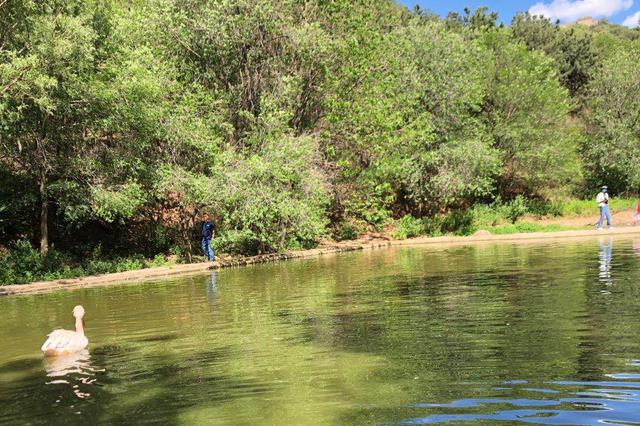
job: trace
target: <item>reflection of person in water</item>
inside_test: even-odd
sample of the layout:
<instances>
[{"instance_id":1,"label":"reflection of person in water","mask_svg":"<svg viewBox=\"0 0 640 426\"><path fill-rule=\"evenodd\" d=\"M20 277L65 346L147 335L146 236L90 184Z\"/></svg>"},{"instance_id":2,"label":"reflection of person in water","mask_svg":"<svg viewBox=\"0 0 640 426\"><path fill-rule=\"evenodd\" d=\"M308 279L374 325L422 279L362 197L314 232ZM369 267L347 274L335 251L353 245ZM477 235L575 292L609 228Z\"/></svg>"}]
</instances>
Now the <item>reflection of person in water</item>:
<instances>
[{"instance_id":1,"label":"reflection of person in water","mask_svg":"<svg viewBox=\"0 0 640 426\"><path fill-rule=\"evenodd\" d=\"M210 279L208 280L207 281L206 293L208 298L211 303L215 302L216 295L217 289L217 283L216 270L212 271Z\"/></svg>"},{"instance_id":2,"label":"reflection of person in water","mask_svg":"<svg viewBox=\"0 0 640 426\"><path fill-rule=\"evenodd\" d=\"M600 281L607 284L611 284L611 264L612 256L613 238L610 237L605 240L602 236L598 239L599 253L599 277Z\"/></svg>"},{"instance_id":3,"label":"reflection of person in water","mask_svg":"<svg viewBox=\"0 0 640 426\"><path fill-rule=\"evenodd\" d=\"M632 243L633 249L636 255L640 256L640 239L634 239Z\"/></svg>"}]
</instances>

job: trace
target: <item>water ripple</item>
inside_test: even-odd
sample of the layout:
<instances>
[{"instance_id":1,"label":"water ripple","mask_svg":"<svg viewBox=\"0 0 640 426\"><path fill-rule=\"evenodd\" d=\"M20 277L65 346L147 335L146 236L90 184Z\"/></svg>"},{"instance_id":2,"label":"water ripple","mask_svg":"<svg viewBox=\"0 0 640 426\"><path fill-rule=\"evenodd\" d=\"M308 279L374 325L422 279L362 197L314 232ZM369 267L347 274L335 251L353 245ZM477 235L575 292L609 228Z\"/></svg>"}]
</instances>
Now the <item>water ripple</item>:
<instances>
[{"instance_id":1,"label":"water ripple","mask_svg":"<svg viewBox=\"0 0 640 426\"><path fill-rule=\"evenodd\" d=\"M424 416L404 419L399 424L433 424L437 423L486 421L530 423L550 425L598 425L605 424L628 425L639 425L638 416L640 409L640 382L630 381L554 381L543 383L550 387L523 388L517 387L527 381L514 380L505 382L509 387L493 388L511 392L518 395L526 392L559 395L564 397L549 399L535 399L518 397L482 398L461 399L446 403L412 403L409 408L445 411ZM638 378L640 375L633 373L606 374L605 376L621 380Z\"/></svg>"}]
</instances>

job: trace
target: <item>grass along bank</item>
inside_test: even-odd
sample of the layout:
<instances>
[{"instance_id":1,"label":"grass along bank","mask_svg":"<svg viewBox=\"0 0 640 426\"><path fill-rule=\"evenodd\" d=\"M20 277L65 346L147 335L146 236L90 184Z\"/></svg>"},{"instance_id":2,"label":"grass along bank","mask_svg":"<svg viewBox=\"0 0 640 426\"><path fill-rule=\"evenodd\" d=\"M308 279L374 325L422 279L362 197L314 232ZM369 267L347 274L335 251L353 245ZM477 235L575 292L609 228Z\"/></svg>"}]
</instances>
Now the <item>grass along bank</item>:
<instances>
[{"instance_id":1,"label":"grass along bank","mask_svg":"<svg viewBox=\"0 0 640 426\"><path fill-rule=\"evenodd\" d=\"M152 258L146 258L141 255L113 257L103 256L99 248L83 258L77 258L51 248L44 257L32 245L29 241L19 240L10 249L0 253L0 285L15 284L20 284L38 281L48 281L66 279L144 269L153 267L168 266L175 264L175 257L158 255Z\"/></svg>"},{"instance_id":2,"label":"grass along bank","mask_svg":"<svg viewBox=\"0 0 640 426\"><path fill-rule=\"evenodd\" d=\"M465 245L483 243L509 242L514 243L539 243L546 240L563 240L581 238L591 238L605 234L610 237L616 235L624 237L632 235L640 235L640 227L622 227L604 231L598 231L593 229L555 232L534 232L498 235L480 233L470 236L420 237L402 240L388 240L379 235L371 235L356 241L347 241L340 243L329 243L320 248L244 257L226 257L211 263L205 262L159 267L71 279L29 283L25 284L0 286L0 296L38 293L89 287L118 285L134 281L162 280L170 276L199 273L199 274L216 269L295 259L311 258L344 252L375 249L396 246L430 245L440 247Z\"/></svg>"},{"instance_id":3,"label":"grass along bank","mask_svg":"<svg viewBox=\"0 0 640 426\"><path fill-rule=\"evenodd\" d=\"M493 235L502 235L522 233L545 232L555 232L584 229L584 227L570 226L558 224L547 224L523 221L513 224L508 224L492 227L486 230Z\"/></svg>"},{"instance_id":4,"label":"grass along bank","mask_svg":"<svg viewBox=\"0 0 640 426\"><path fill-rule=\"evenodd\" d=\"M586 200L570 199L572 200L561 201L556 204L559 210L559 214L556 216L569 217L581 217L597 215L598 213L596 205L594 200ZM613 214L628 210L635 210L636 207L639 200L636 198L611 198L609 205Z\"/></svg>"},{"instance_id":5,"label":"grass along bank","mask_svg":"<svg viewBox=\"0 0 640 426\"><path fill-rule=\"evenodd\" d=\"M459 211L423 218L417 218L407 215L394 222L390 234L395 239L403 239L421 236L436 237L446 235L468 236L483 230L493 234L505 234L535 232L555 232L569 230L591 229L598 219L598 208L593 200L580 200L570 199L551 202L528 200L520 196L509 202L503 202L499 199L491 204L479 204L465 211ZM627 225L631 223L633 213L638 200L634 198L612 198L610 204L615 223ZM623 218L615 218L621 213L627 213Z\"/></svg>"}]
</instances>

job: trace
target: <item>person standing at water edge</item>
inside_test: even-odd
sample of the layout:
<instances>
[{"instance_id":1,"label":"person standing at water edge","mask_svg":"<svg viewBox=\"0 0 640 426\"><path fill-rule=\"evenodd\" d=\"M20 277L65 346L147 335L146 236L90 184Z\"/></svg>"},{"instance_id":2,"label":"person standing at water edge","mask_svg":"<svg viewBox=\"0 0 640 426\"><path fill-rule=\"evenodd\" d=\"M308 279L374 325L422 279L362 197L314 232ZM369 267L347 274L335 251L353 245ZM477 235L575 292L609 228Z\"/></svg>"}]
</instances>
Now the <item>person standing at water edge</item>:
<instances>
[{"instance_id":1,"label":"person standing at water edge","mask_svg":"<svg viewBox=\"0 0 640 426\"><path fill-rule=\"evenodd\" d=\"M597 225L597 229L602 229L603 221L606 218L608 228L612 228L611 221L611 214L610 209L608 204L609 200L608 190L607 186L602 186L601 189L596 198L596 201L598 204L600 212L600 217L599 221Z\"/></svg>"},{"instance_id":2,"label":"person standing at water edge","mask_svg":"<svg viewBox=\"0 0 640 426\"><path fill-rule=\"evenodd\" d=\"M214 251L211 245L211 241L214 235L215 231L213 222L209 219L209 215L205 212L203 216L202 233L202 237L201 246L204 253L207 258L207 260L212 261L214 260Z\"/></svg>"}]
</instances>

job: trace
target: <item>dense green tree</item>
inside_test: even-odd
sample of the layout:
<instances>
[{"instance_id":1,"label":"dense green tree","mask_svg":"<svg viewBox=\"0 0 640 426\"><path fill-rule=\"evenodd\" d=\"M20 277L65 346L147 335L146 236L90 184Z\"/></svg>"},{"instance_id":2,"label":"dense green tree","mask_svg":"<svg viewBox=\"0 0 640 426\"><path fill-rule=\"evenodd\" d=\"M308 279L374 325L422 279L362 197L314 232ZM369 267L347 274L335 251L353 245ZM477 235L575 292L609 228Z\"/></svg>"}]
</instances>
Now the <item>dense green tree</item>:
<instances>
[{"instance_id":1,"label":"dense green tree","mask_svg":"<svg viewBox=\"0 0 640 426\"><path fill-rule=\"evenodd\" d=\"M3 36L3 45L0 51L0 161L16 175L25 176L38 188L40 199L40 251L45 254L49 245L49 187L53 184L75 179L76 162L87 149L85 136L86 110L87 99L85 89L86 77L96 69L95 46L97 38L93 23L94 11L92 7L81 2L35 2L25 1L8 2L2 9L2 22L10 28Z\"/></svg>"},{"instance_id":2,"label":"dense green tree","mask_svg":"<svg viewBox=\"0 0 640 426\"><path fill-rule=\"evenodd\" d=\"M531 196L545 195L567 185L576 175L578 168L576 156L577 140L575 131L567 120L572 107L567 91L559 82L552 60L539 51L529 51L522 45L509 42L505 33L496 32L485 35L483 42L490 50L492 57L487 84L487 96L483 109L486 121L495 146L502 154L503 170L499 180L499 193L507 197L520 193Z\"/></svg>"},{"instance_id":3,"label":"dense green tree","mask_svg":"<svg viewBox=\"0 0 640 426\"><path fill-rule=\"evenodd\" d=\"M633 165L638 159L638 32L606 23L591 27L561 27L543 18L520 13L507 28L497 24L497 15L484 8L440 18L422 9L409 10L390 0L286 1L210 0L64 1L0 0L0 245L8 246L22 237L39 243L44 254L54 238L57 246L81 255L98 247L113 255L127 250L153 255L173 248L190 259L202 212L216 216L219 248L232 252L253 253L312 246L343 223L379 228L407 214L406 223L452 212L465 212L472 204L514 199L522 205L524 197L545 198L573 191L585 183L607 182L618 191L636 192L640 187Z\"/></svg>"},{"instance_id":4,"label":"dense green tree","mask_svg":"<svg viewBox=\"0 0 640 426\"><path fill-rule=\"evenodd\" d=\"M319 93L330 58L326 50L330 43L318 24L307 23L310 13L320 13L317 8L310 11L289 5L237 1L228 3L195 3L186 9L177 7L171 2L156 2L156 12L135 18L133 44L139 37L153 39L150 61L157 61L165 77L163 97L152 104L166 104L153 119L157 134L151 145L163 146L163 154L153 153L159 163L147 168L146 179L154 196L141 211L148 211L164 225L175 229L187 252L191 251L191 232L201 211L210 211L216 215L222 232L222 240L227 249L253 252L278 250L297 245L308 246L324 235L326 222L325 207L328 182L319 166L317 138L309 135L320 115Z\"/></svg>"},{"instance_id":5,"label":"dense green tree","mask_svg":"<svg viewBox=\"0 0 640 426\"><path fill-rule=\"evenodd\" d=\"M401 34L407 41L406 49L412 59L412 66L405 70L412 101L401 136L398 152L403 154L400 171L405 201L412 201L421 213L426 213L461 206L491 193L499 169L500 155L495 149L479 116L485 94L484 80L486 79L487 59L475 42L465 42L463 37L446 32L441 25L407 27Z\"/></svg>"},{"instance_id":6,"label":"dense green tree","mask_svg":"<svg viewBox=\"0 0 640 426\"><path fill-rule=\"evenodd\" d=\"M522 42L531 50L541 50L549 54L553 50L559 30L559 22L552 24L551 20L543 16L535 15L531 15L527 12L523 13L517 13L513 18L510 27L511 32L514 38Z\"/></svg>"},{"instance_id":7,"label":"dense green tree","mask_svg":"<svg viewBox=\"0 0 640 426\"><path fill-rule=\"evenodd\" d=\"M608 183L616 192L630 191L637 192L640 188L640 171L637 166L640 156L640 70L637 65L640 58L640 44L636 42L628 42L624 48L620 48L605 61L594 77L589 87L589 109L586 115L589 135L582 147L586 167L590 172L591 183L597 184Z\"/></svg>"},{"instance_id":8,"label":"dense green tree","mask_svg":"<svg viewBox=\"0 0 640 426\"><path fill-rule=\"evenodd\" d=\"M496 28L497 24L498 14L495 12L490 12L488 8L483 6L478 8L472 14L469 8L465 8L465 16L464 20L468 27L472 30L481 30L479 31Z\"/></svg>"},{"instance_id":9,"label":"dense green tree","mask_svg":"<svg viewBox=\"0 0 640 426\"><path fill-rule=\"evenodd\" d=\"M480 32L497 28L498 13L490 12L487 7L480 7L473 12L468 8L464 8L464 15L456 12L449 12L444 20L445 28L451 31L462 32L465 28L475 32L476 31Z\"/></svg>"},{"instance_id":10,"label":"dense green tree","mask_svg":"<svg viewBox=\"0 0 640 426\"><path fill-rule=\"evenodd\" d=\"M596 51L591 34L574 27L561 28L558 23L552 24L550 20L542 16L533 16L528 13L515 15L512 21L511 32L515 39L523 42L531 50L541 50L554 59L554 65L558 71L561 82L567 87L572 95L578 95L588 82L591 74L595 68L598 60Z\"/></svg>"}]
</instances>

